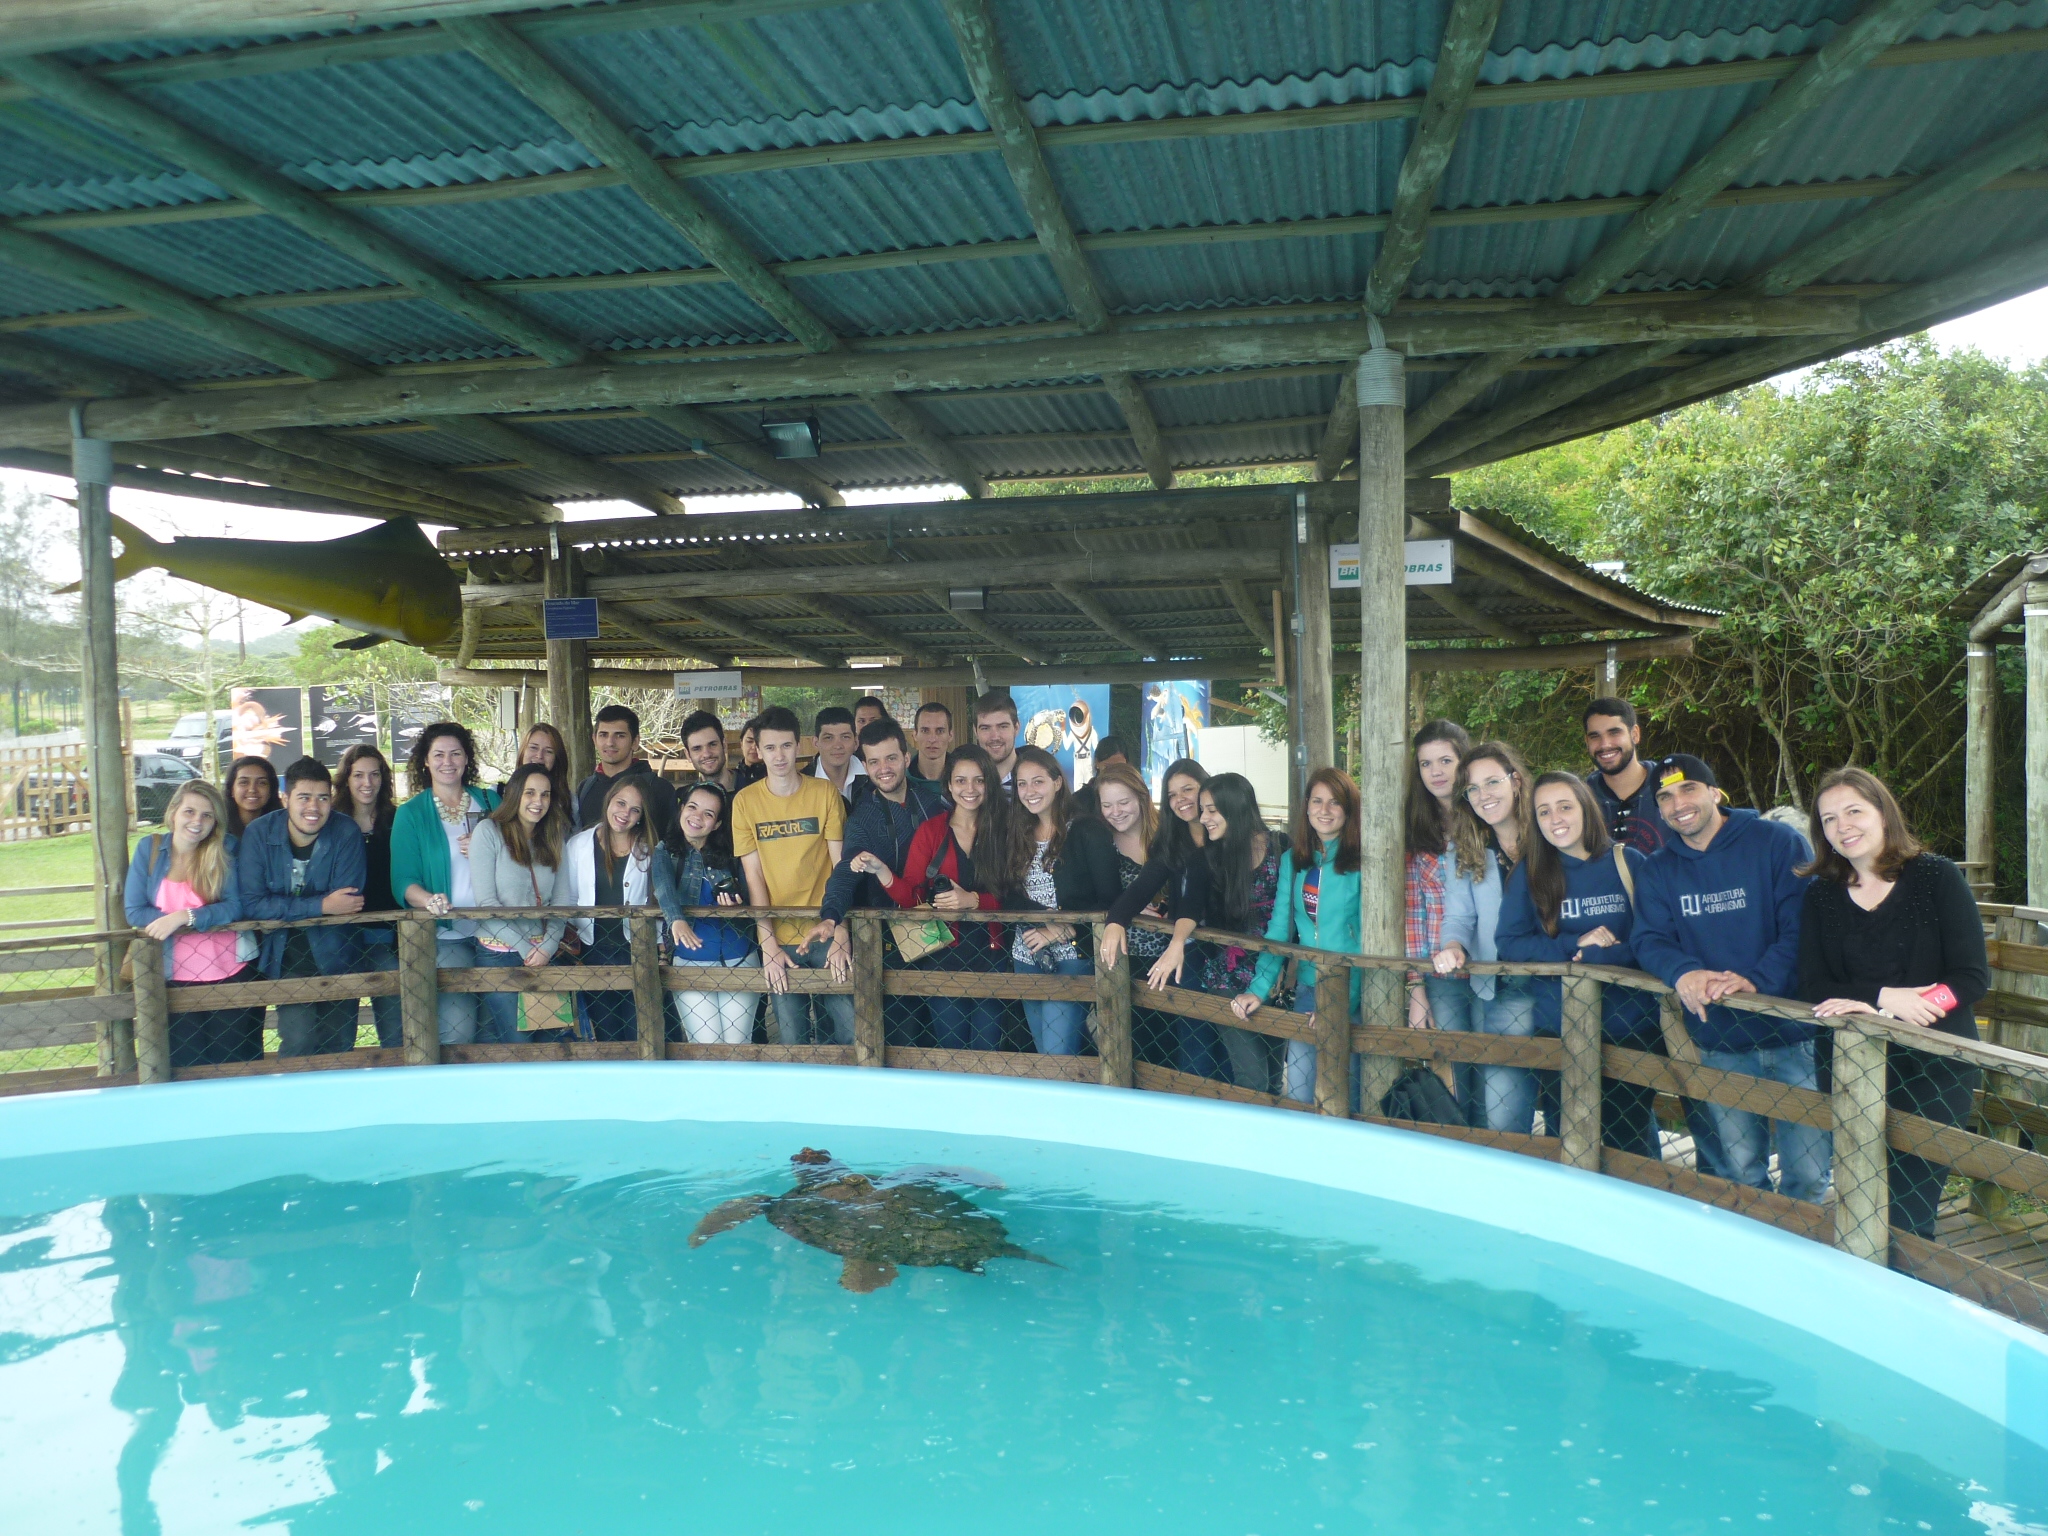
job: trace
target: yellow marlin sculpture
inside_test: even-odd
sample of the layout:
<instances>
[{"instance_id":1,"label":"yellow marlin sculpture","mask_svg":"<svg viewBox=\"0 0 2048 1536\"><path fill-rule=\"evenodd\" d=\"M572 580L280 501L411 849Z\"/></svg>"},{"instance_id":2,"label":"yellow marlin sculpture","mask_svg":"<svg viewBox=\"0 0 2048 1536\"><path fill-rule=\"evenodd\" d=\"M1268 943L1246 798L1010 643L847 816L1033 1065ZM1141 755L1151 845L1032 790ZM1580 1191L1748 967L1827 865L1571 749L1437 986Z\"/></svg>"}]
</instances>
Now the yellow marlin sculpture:
<instances>
[{"instance_id":1,"label":"yellow marlin sculpture","mask_svg":"<svg viewBox=\"0 0 2048 1536\"><path fill-rule=\"evenodd\" d=\"M338 643L336 649L362 649L390 640L430 650L456 638L462 626L461 586L454 572L415 522L397 519L333 541L299 542L180 536L160 543L116 516L111 524L124 549L113 561L116 581L158 567L175 576L285 612L294 621L313 614L365 633Z\"/></svg>"}]
</instances>

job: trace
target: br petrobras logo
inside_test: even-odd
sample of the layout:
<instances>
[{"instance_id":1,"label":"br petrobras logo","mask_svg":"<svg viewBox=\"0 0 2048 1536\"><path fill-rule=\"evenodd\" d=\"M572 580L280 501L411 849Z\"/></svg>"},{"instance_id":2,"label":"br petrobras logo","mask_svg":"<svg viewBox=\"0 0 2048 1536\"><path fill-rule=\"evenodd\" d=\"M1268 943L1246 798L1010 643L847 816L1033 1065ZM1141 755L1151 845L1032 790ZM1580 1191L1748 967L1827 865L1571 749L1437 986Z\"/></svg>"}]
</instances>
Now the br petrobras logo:
<instances>
[{"instance_id":1,"label":"br petrobras logo","mask_svg":"<svg viewBox=\"0 0 2048 1536\"><path fill-rule=\"evenodd\" d=\"M1680 894L1680 907L1682 915L1692 917L1700 917L1702 909L1700 896L1696 894Z\"/></svg>"}]
</instances>

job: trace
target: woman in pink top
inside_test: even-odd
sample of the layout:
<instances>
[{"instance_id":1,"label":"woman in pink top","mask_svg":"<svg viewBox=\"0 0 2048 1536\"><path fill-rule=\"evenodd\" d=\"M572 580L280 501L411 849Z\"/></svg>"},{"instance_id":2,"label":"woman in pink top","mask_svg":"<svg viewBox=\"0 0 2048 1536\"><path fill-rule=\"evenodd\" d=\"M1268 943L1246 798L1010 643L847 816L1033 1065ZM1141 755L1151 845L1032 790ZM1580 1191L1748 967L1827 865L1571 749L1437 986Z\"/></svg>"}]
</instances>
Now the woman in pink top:
<instances>
[{"instance_id":1,"label":"woman in pink top","mask_svg":"<svg viewBox=\"0 0 2048 1536\"><path fill-rule=\"evenodd\" d=\"M240 935L226 927L242 915L235 869L236 839L226 832L226 807L218 789L198 779L182 785L165 809L162 832L138 844L124 886L124 905L129 924L162 942L168 985L178 987L248 979L254 975L253 964L238 957ZM257 1007L171 1015L171 1067L261 1058L263 1009Z\"/></svg>"}]
</instances>

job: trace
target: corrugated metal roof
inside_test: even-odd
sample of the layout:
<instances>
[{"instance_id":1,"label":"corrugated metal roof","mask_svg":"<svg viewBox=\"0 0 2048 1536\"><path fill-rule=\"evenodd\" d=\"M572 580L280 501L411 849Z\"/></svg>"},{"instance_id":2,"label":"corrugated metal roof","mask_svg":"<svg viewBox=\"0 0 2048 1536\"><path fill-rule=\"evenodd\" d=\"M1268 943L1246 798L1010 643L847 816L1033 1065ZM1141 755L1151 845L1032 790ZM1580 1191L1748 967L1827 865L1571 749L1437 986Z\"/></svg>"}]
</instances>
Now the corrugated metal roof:
<instances>
[{"instance_id":1,"label":"corrugated metal roof","mask_svg":"<svg viewBox=\"0 0 2048 1536\"><path fill-rule=\"evenodd\" d=\"M537 46L657 155L675 157L980 134L986 127L937 0L879 0L693 26L619 27L547 35ZM1411 98L1429 86L1447 5L1347 0L995 0L1007 70L1038 125L1157 123ZM790 274L788 287L842 337L904 338L1066 323L1070 308L1001 159L979 138L977 152L692 176L684 185L765 262L795 262L1019 242L1005 257ZM480 187L595 167L593 155L475 58L452 51L131 87L140 99L311 187L331 191ZM1399 117L1302 129L1095 143L1048 135L1044 153L1074 226L1087 235L1381 216L1389 210L1415 120ZM1437 200L1444 210L1514 210L1578 199L1654 196L1769 93L1769 81L1556 98L1468 113ZM2048 67L2029 51L1870 70L1817 109L1733 185L1776 189L1928 171L2048 107ZM1508 0L1479 76L1494 85L1808 55L1858 9L1857 0ZM703 268L704 256L626 187L358 209L359 216L461 276L494 282L669 273ZM1187 317L1247 306L1320 305L1353 314L1380 248L1377 234L1353 232L1095 250L1090 259L1111 308L1126 317ZM392 280L267 216L60 230L52 235L207 298L390 287ZM0 217L214 203L219 191L47 100L0 102ZM787 333L730 281L513 292L507 301L595 352L646 354L787 342ZM983 390L932 398L924 408L993 476L1138 472L1137 447L1107 394ZM1298 461L1314 453L1338 379L1331 371L1152 383L1150 401L1180 465ZM1624 225L1626 212L1437 226L1412 274L1408 302L1543 298ZM1616 290L1675 293L1731 286L1869 205L1863 198L1818 199L1710 209L1665 239ZM505 359L511 344L431 302L395 299L249 312L261 322L383 368ZM1842 262L1828 280L1874 286L1921 281L2048 235L2048 192L1980 193L1957 215ZM154 320L32 330L40 340L186 382L274 372L268 366ZM846 486L895 486L931 477L931 465L861 406L822 412L832 451L813 467ZM1926 41L2048 31L2048 0L1946 0L1911 35ZM592 418L537 428L553 444L592 455L660 450L673 436L643 421ZM51 315L106 307L77 286L9 272L0 284L0 317ZM79 64L232 50L234 42L146 40L73 54ZM662 482L688 490L756 488L750 478L711 460L662 464ZM390 442L433 463L475 460L451 436L420 434ZM1490 410L1550 377L1522 370L1482 394L1471 409ZM1421 404L1449 375L1418 366L1408 396ZM574 488L519 472L516 482L557 495Z\"/></svg>"}]
</instances>

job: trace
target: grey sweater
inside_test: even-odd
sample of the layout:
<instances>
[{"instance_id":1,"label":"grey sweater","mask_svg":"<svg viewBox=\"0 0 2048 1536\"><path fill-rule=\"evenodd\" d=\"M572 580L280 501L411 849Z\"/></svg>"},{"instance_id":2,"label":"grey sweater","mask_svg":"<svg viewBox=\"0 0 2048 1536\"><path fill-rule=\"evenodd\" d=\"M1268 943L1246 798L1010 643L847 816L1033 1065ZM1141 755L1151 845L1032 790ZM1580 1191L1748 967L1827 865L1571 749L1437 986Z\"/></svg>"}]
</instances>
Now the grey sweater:
<instances>
[{"instance_id":1,"label":"grey sweater","mask_svg":"<svg viewBox=\"0 0 2048 1536\"><path fill-rule=\"evenodd\" d=\"M572 900L565 866L551 869L544 865L522 866L512 859L497 824L487 820L477 825L470 838L470 862L475 904L479 907L521 907L566 905ZM492 918L478 920L477 937L482 942L523 952L539 936L546 956L552 958L562 938L565 920ZM540 900L534 899L536 883Z\"/></svg>"}]
</instances>

